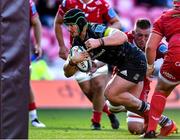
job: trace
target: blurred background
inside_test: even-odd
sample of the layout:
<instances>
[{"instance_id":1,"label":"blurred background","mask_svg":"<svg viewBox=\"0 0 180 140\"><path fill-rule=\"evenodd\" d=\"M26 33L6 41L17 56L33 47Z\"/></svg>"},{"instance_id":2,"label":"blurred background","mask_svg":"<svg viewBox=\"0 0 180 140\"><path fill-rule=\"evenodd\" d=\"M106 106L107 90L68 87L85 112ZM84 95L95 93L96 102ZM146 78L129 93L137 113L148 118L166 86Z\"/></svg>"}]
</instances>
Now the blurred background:
<instances>
[{"instance_id":1,"label":"blurred background","mask_svg":"<svg viewBox=\"0 0 180 140\"><path fill-rule=\"evenodd\" d=\"M31 74L32 86L35 93L36 101L38 107L45 108L49 107L56 108L62 107L63 108L72 107L76 108L77 107L83 108L90 107L91 105L79 88L76 82L72 78L68 79L64 77L63 71L62 69L64 61L58 57L58 51L59 47L56 39L53 27L54 18L56 13L58 9L59 4L61 4L62 0L35 0L37 10L39 14L42 25L42 40L43 56L40 60L36 61L36 60L32 61L32 69ZM132 30L136 19L142 17L149 18L152 22L165 10L172 7L172 0L108 0L108 1L118 14L120 18L122 25L122 31L128 31ZM167 107L180 107L180 88L176 88L170 98L167 104ZM66 46L70 46L69 43L69 34L64 27L63 32L65 40ZM151 85L153 91L156 80L154 80ZM33 35L32 38L33 41Z\"/></svg>"}]
</instances>

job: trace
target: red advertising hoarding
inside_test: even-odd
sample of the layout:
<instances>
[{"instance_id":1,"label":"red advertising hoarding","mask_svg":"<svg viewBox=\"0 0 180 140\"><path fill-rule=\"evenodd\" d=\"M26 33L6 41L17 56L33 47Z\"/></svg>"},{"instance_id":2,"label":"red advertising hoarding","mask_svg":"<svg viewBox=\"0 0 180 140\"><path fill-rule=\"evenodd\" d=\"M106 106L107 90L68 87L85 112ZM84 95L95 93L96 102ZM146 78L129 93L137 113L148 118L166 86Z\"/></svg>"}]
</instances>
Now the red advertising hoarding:
<instances>
[{"instance_id":1,"label":"red advertising hoarding","mask_svg":"<svg viewBox=\"0 0 180 140\"><path fill-rule=\"evenodd\" d=\"M91 103L89 101L80 89L76 81L72 80L56 80L54 81L33 81L31 82L35 95L35 99L37 106L37 107L42 108L89 108L91 107ZM180 86L178 86L171 94L168 98L167 102L166 107L171 108L180 108ZM151 84L151 92L150 90L149 101L151 97L154 90L155 84L156 84L156 80L154 80Z\"/></svg>"}]
</instances>

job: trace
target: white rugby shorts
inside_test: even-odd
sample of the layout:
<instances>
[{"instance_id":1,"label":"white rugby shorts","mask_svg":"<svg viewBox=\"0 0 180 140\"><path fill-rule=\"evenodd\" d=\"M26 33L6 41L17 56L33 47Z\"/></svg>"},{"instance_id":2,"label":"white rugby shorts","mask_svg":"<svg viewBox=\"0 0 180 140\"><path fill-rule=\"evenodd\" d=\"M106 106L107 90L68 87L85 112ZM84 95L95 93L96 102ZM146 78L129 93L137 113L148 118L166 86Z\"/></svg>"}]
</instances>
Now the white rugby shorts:
<instances>
[{"instance_id":1,"label":"white rugby shorts","mask_svg":"<svg viewBox=\"0 0 180 140\"><path fill-rule=\"evenodd\" d=\"M81 72L79 71L74 74L76 75L74 75L77 82L80 83L82 82L91 80L91 79L101 75L107 75L108 73L108 66L106 65L103 66L97 69L97 71L91 75L92 74Z\"/></svg>"}]
</instances>

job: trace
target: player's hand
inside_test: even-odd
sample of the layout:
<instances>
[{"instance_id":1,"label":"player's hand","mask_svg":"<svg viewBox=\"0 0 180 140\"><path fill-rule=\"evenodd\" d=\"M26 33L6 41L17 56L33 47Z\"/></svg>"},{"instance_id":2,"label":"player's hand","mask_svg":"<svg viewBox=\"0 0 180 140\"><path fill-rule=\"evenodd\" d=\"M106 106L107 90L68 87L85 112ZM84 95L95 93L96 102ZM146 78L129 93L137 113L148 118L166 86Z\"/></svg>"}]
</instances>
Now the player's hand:
<instances>
[{"instance_id":1,"label":"player's hand","mask_svg":"<svg viewBox=\"0 0 180 140\"><path fill-rule=\"evenodd\" d=\"M92 38L88 39L85 43L85 45L87 49L87 51L89 51L100 46L101 45L99 41L99 39L95 39Z\"/></svg>"},{"instance_id":2,"label":"player's hand","mask_svg":"<svg viewBox=\"0 0 180 140\"><path fill-rule=\"evenodd\" d=\"M153 81L151 80L153 77L153 73L155 69L154 65L153 65L149 67L147 67L146 76L146 77L149 81Z\"/></svg>"},{"instance_id":3,"label":"player's hand","mask_svg":"<svg viewBox=\"0 0 180 140\"><path fill-rule=\"evenodd\" d=\"M37 57L35 58L38 59L42 56L42 49L39 45L35 45L35 52L34 52Z\"/></svg>"},{"instance_id":4,"label":"player's hand","mask_svg":"<svg viewBox=\"0 0 180 140\"><path fill-rule=\"evenodd\" d=\"M62 46L59 51L59 57L63 59L64 60L66 60L68 56L69 50L66 46Z\"/></svg>"},{"instance_id":5,"label":"player's hand","mask_svg":"<svg viewBox=\"0 0 180 140\"><path fill-rule=\"evenodd\" d=\"M77 64L83 61L88 60L89 54L87 51L81 52L80 53L76 51L74 54L75 55L71 57L70 60L73 64Z\"/></svg>"}]
</instances>

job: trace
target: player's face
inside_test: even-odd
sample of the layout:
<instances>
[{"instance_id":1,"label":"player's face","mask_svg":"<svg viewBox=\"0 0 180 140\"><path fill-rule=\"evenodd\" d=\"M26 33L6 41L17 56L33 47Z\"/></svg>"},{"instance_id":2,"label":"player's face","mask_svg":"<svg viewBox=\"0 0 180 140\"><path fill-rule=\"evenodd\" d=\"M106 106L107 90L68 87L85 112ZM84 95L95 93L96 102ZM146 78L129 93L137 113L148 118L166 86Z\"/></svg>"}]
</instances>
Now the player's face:
<instances>
[{"instance_id":1,"label":"player's face","mask_svg":"<svg viewBox=\"0 0 180 140\"><path fill-rule=\"evenodd\" d=\"M140 49L144 50L145 48L145 46L150 34L150 28L148 29L144 29L136 28L134 32L133 31L134 39L134 40L136 44Z\"/></svg>"},{"instance_id":2,"label":"player's face","mask_svg":"<svg viewBox=\"0 0 180 140\"><path fill-rule=\"evenodd\" d=\"M78 26L74 24L70 24L69 26L68 24L68 30L70 33L72 37L80 36L79 35L79 30Z\"/></svg>"}]
</instances>

